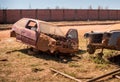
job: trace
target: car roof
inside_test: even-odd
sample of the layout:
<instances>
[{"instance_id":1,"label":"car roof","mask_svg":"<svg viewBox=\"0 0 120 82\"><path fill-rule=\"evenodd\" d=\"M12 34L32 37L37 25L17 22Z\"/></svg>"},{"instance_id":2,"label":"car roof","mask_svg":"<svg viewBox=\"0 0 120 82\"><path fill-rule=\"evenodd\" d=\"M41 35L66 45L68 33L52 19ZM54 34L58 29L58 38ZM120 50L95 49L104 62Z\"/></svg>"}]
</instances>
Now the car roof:
<instances>
[{"instance_id":1,"label":"car roof","mask_svg":"<svg viewBox=\"0 0 120 82\"><path fill-rule=\"evenodd\" d=\"M62 29L57 26L48 22L43 21L41 20L29 18L23 18L18 21L27 21L32 20L38 22L40 27L40 32L48 34L52 34L65 37L66 35L66 33L61 30ZM16 24L17 24L17 23L16 22Z\"/></svg>"}]
</instances>

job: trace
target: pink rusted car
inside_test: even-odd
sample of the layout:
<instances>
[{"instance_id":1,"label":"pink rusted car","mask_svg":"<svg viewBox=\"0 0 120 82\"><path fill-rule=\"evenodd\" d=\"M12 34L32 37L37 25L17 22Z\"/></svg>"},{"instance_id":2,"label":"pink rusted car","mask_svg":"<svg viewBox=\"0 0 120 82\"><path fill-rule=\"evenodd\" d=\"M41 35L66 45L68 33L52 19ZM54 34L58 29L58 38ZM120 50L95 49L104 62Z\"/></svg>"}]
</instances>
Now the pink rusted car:
<instances>
[{"instance_id":1,"label":"pink rusted car","mask_svg":"<svg viewBox=\"0 0 120 82\"><path fill-rule=\"evenodd\" d=\"M16 37L16 39L38 50L46 52L47 51L49 51L51 53L59 52L64 53L76 53L74 52L78 51L78 43L79 45L78 37L78 33L76 29L69 29L66 33L64 32L58 27L54 25L44 21L33 19L27 18L23 18L21 19L14 24L13 24L11 33L11 37Z\"/></svg>"}]
</instances>

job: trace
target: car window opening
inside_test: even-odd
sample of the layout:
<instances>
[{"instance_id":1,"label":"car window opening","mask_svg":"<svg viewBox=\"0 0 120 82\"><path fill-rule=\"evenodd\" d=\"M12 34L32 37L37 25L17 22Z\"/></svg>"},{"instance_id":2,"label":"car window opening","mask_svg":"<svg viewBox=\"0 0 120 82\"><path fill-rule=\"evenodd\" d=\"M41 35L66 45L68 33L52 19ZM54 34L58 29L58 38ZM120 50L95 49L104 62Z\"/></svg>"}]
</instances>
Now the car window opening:
<instances>
[{"instance_id":1,"label":"car window opening","mask_svg":"<svg viewBox=\"0 0 120 82\"><path fill-rule=\"evenodd\" d=\"M29 21L26 27L28 29L35 31L37 30L37 23L33 21Z\"/></svg>"},{"instance_id":2,"label":"car window opening","mask_svg":"<svg viewBox=\"0 0 120 82\"><path fill-rule=\"evenodd\" d=\"M66 36L69 38L73 39L77 38L77 34L76 31L70 31L68 35Z\"/></svg>"}]
</instances>

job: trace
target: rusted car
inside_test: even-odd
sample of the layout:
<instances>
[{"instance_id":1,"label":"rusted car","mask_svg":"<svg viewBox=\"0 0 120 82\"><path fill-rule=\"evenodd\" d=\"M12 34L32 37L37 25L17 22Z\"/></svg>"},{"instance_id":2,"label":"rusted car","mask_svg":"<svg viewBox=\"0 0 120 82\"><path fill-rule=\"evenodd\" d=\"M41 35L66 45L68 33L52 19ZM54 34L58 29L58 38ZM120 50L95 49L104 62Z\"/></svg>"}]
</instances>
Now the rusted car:
<instances>
[{"instance_id":1,"label":"rusted car","mask_svg":"<svg viewBox=\"0 0 120 82\"><path fill-rule=\"evenodd\" d=\"M84 36L87 40L88 38L87 51L89 54L94 54L97 48L98 49L102 49L102 51L99 53L103 53L103 48L104 49L105 49L120 50L120 30L112 30L108 32L93 32L93 31L89 33L85 33Z\"/></svg>"},{"instance_id":2,"label":"rusted car","mask_svg":"<svg viewBox=\"0 0 120 82\"><path fill-rule=\"evenodd\" d=\"M71 29L67 30L66 34L65 32L64 32L58 27L57 26L44 21L33 19L27 18L23 18L21 19L15 23L12 27L11 33L11 37L16 37L16 39L30 46L35 49L45 52L47 52L47 51L51 53L59 52L62 53L76 53L74 52L78 51L78 33L76 29Z\"/></svg>"}]
</instances>

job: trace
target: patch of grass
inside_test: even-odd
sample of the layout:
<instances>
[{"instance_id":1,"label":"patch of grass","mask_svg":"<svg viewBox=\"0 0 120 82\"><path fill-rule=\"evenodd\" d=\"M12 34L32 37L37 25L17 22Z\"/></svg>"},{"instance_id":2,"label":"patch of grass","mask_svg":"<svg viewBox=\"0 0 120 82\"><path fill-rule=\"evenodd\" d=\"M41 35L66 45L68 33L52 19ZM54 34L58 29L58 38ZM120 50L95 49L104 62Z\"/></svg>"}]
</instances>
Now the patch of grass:
<instances>
[{"instance_id":1,"label":"patch of grass","mask_svg":"<svg viewBox=\"0 0 120 82\"><path fill-rule=\"evenodd\" d=\"M105 50L104 57L109 58L111 57L117 53L115 50Z\"/></svg>"},{"instance_id":2,"label":"patch of grass","mask_svg":"<svg viewBox=\"0 0 120 82\"><path fill-rule=\"evenodd\" d=\"M4 72L7 76L11 74L12 73L14 73L10 70L5 70Z\"/></svg>"},{"instance_id":3,"label":"patch of grass","mask_svg":"<svg viewBox=\"0 0 120 82\"><path fill-rule=\"evenodd\" d=\"M11 28L12 24L0 24L0 28Z\"/></svg>"},{"instance_id":4,"label":"patch of grass","mask_svg":"<svg viewBox=\"0 0 120 82\"><path fill-rule=\"evenodd\" d=\"M6 70L0 70L0 74L4 74L5 76L6 77L14 72L9 69L4 69ZM0 77L1 77L1 76L0 75ZM1 81L0 80L0 82L1 82Z\"/></svg>"},{"instance_id":5,"label":"patch of grass","mask_svg":"<svg viewBox=\"0 0 120 82\"><path fill-rule=\"evenodd\" d=\"M24 53L18 52L16 53L19 58L21 59L26 58L26 55Z\"/></svg>"},{"instance_id":6,"label":"patch of grass","mask_svg":"<svg viewBox=\"0 0 120 82\"><path fill-rule=\"evenodd\" d=\"M32 64L29 66L33 67L37 67L39 65L37 64Z\"/></svg>"},{"instance_id":7,"label":"patch of grass","mask_svg":"<svg viewBox=\"0 0 120 82\"><path fill-rule=\"evenodd\" d=\"M3 63L3 66L6 67L11 67L12 66L11 63Z\"/></svg>"},{"instance_id":8,"label":"patch of grass","mask_svg":"<svg viewBox=\"0 0 120 82\"><path fill-rule=\"evenodd\" d=\"M1 77L0 75L0 82L9 82L9 80L5 77Z\"/></svg>"},{"instance_id":9,"label":"patch of grass","mask_svg":"<svg viewBox=\"0 0 120 82\"><path fill-rule=\"evenodd\" d=\"M97 64L108 64L109 62L104 60L103 58L90 56L90 60Z\"/></svg>"},{"instance_id":10,"label":"patch of grass","mask_svg":"<svg viewBox=\"0 0 120 82\"><path fill-rule=\"evenodd\" d=\"M8 63L7 64L3 64L3 66L8 67L12 66Z\"/></svg>"},{"instance_id":11,"label":"patch of grass","mask_svg":"<svg viewBox=\"0 0 120 82\"><path fill-rule=\"evenodd\" d=\"M87 71L87 70L83 68L79 68L75 70L78 72L86 73Z\"/></svg>"},{"instance_id":12,"label":"patch of grass","mask_svg":"<svg viewBox=\"0 0 120 82\"><path fill-rule=\"evenodd\" d=\"M11 82L18 82L16 80L12 80Z\"/></svg>"},{"instance_id":13,"label":"patch of grass","mask_svg":"<svg viewBox=\"0 0 120 82\"><path fill-rule=\"evenodd\" d=\"M1 48L0 51L1 54L5 52L7 52L7 48L5 47L3 48Z\"/></svg>"},{"instance_id":14,"label":"patch of grass","mask_svg":"<svg viewBox=\"0 0 120 82\"><path fill-rule=\"evenodd\" d=\"M76 73L74 72L68 72L64 71L64 73L69 75L73 77L76 77Z\"/></svg>"},{"instance_id":15,"label":"patch of grass","mask_svg":"<svg viewBox=\"0 0 120 82\"><path fill-rule=\"evenodd\" d=\"M26 77L23 82L40 82L41 78L39 77Z\"/></svg>"},{"instance_id":16,"label":"patch of grass","mask_svg":"<svg viewBox=\"0 0 120 82\"><path fill-rule=\"evenodd\" d=\"M79 39L79 49L84 51L78 53L82 54L86 52L86 41L87 43L86 39L83 38L83 36L80 36Z\"/></svg>"},{"instance_id":17,"label":"patch of grass","mask_svg":"<svg viewBox=\"0 0 120 82\"><path fill-rule=\"evenodd\" d=\"M70 64L69 62L69 67L79 67L81 66L77 63L75 63L71 62Z\"/></svg>"},{"instance_id":18,"label":"patch of grass","mask_svg":"<svg viewBox=\"0 0 120 82\"><path fill-rule=\"evenodd\" d=\"M107 64L97 64L96 67L97 70L98 68L101 69L106 69L110 66Z\"/></svg>"}]
</instances>

